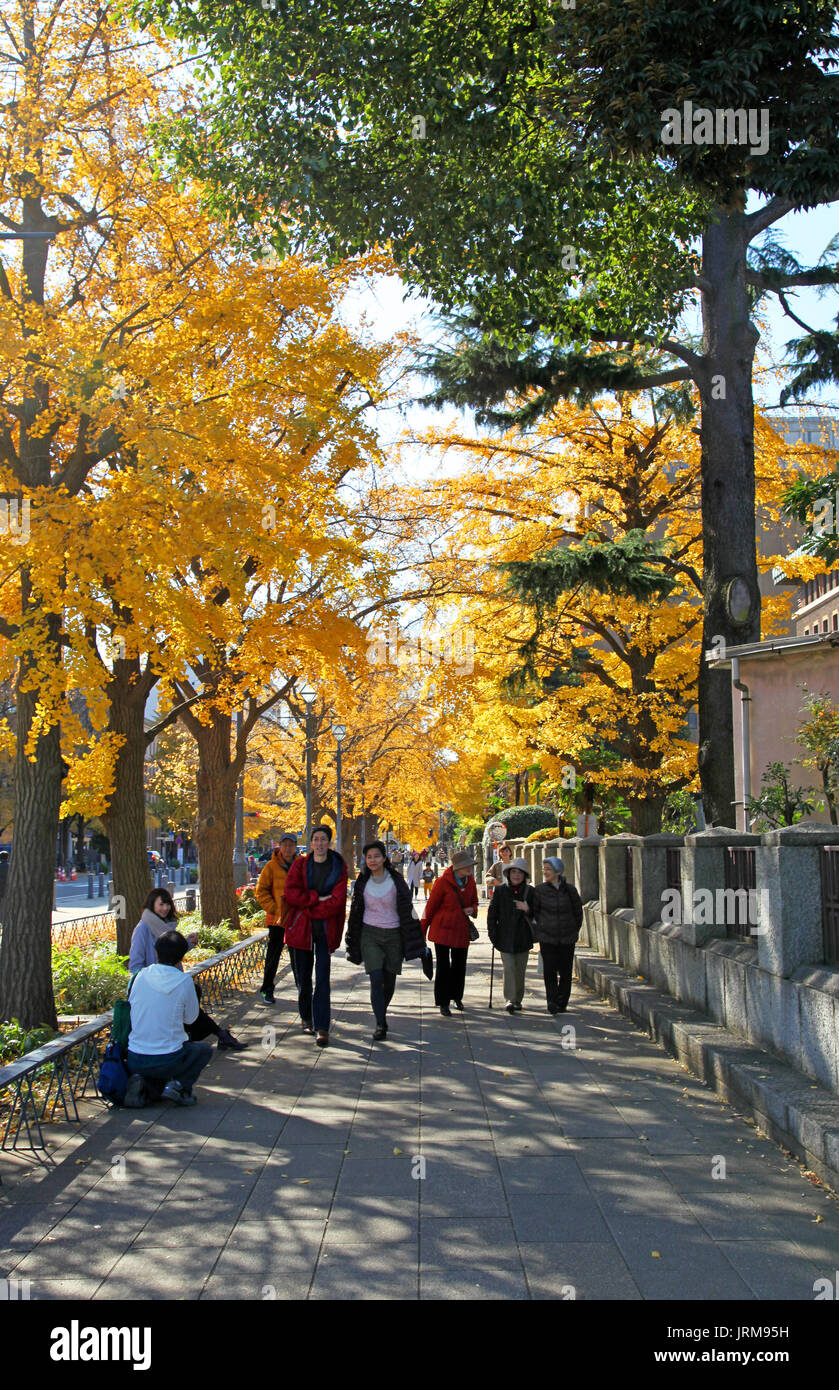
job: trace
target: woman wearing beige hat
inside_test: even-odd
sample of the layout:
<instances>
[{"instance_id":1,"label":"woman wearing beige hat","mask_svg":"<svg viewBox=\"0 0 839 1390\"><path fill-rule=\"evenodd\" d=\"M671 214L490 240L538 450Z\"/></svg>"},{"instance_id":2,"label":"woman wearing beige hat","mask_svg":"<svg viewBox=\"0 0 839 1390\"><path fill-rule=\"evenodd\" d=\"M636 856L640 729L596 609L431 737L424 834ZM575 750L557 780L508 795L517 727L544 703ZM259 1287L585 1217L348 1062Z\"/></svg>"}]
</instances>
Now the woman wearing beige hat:
<instances>
[{"instance_id":1,"label":"woman wearing beige hat","mask_svg":"<svg viewBox=\"0 0 839 1390\"><path fill-rule=\"evenodd\" d=\"M477 890L473 874L474 860L469 850L455 850L450 865L434 883L421 920L427 939L434 943L436 960L435 981L435 1001L444 1017L451 1017L451 1003L462 1011L471 921L477 914L478 904Z\"/></svg>"},{"instance_id":2,"label":"woman wearing beige hat","mask_svg":"<svg viewBox=\"0 0 839 1390\"><path fill-rule=\"evenodd\" d=\"M529 873L525 859L512 858L503 868L505 883L494 892L490 902L487 921L489 938L502 957L504 977L504 991L508 1013L521 1012L527 962L533 943L531 924L535 903L533 888L528 883Z\"/></svg>"}]
</instances>

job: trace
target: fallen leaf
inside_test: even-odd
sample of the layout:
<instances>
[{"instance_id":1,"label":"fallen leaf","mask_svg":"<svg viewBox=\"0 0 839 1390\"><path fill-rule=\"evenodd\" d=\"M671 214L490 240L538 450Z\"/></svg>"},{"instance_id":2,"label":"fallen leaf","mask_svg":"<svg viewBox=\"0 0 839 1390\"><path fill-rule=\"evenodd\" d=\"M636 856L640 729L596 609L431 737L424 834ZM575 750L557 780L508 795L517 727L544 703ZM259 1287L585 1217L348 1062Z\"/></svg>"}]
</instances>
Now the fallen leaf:
<instances>
[{"instance_id":1,"label":"fallen leaf","mask_svg":"<svg viewBox=\"0 0 839 1390\"><path fill-rule=\"evenodd\" d=\"M398 1155L402 1153L403 1151L399 1148L394 1146L393 1151L394 1155Z\"/></svg>"},{"instance_id":2,"label":"fallen leaf","mask_svg":"<svg viewBox=\"0 0 839 1390\"><path fill-rule=\"evenodd\" d=\"M650 1255L654 1258L661 1258L660 1253L661 1252L656 1251L652 1251Z\"/></svg>"}]
</instances>

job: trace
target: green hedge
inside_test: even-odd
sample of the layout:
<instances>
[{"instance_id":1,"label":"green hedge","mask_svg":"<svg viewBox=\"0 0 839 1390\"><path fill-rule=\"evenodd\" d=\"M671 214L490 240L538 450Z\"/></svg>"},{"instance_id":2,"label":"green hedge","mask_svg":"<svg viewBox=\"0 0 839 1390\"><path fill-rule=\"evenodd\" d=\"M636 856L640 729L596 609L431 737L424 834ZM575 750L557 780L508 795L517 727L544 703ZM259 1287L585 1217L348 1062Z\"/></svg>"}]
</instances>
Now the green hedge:
<instances>
[{"instance_id":1,"label":"green hedge","mask_svg":"<svg viewBox=\"0 0 839 1390\"><path fill-rule=\"evenodd\" d=\"M492 815L491 821L500 821L507 826L507 840L525 839L537 830L548 828L556 829L556 813L548 808L532 805L507 807Z\"/></svg>"}]
</instances>

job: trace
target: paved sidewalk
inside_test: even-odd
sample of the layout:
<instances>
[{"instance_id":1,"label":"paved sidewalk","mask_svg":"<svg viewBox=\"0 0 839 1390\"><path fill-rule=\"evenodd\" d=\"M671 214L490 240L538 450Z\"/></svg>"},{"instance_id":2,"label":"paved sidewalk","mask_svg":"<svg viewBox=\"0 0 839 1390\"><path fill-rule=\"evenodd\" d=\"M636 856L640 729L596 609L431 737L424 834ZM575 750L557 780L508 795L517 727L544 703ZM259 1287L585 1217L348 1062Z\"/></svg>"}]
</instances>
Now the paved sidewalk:
<instances>
[{"instance_id":1,"label":"paved sidewalk","mask_svg":"<svg viewBox=\"0 0 839 1390\"><path fill-rule=\"evenodd\" d=\"M339 956L333 959L333 1043L322 1053L296 1029L291 978L281 981L276 1010L249 1003L235 1027L255 1043L249 1054L216 1056L199 1084L200 1105L190 1111L165 1107L110 1114L90 1129L81 1144L39 1183L25 1181L0 1203L0 1274L30 1280L31 1298L281 1299L782 1299L813 1300L813 1282L839 1269L839 1206L787 1159L611 1008L576 986L567 1015L548 1016L533 956L522 1016L486 1009L489 951L483 943L471 951L465 1014L442 1019L416 963L405 967L390 1014L390 1039L373 1045L366 977Z\"/></svg>"}]
</instances>

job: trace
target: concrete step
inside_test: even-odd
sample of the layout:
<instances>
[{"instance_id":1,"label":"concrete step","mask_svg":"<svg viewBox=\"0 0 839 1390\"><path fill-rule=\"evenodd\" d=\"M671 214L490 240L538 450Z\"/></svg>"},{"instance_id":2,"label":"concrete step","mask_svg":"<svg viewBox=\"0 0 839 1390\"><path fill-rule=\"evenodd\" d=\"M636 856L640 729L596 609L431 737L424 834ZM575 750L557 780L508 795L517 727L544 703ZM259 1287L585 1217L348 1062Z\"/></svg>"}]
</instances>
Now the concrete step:
<instances>
[{"instance_id":1,"label":"concrete step","mask_svg":"<svg viewBox=\"0 0 839 1390\"><path fill-rule=\"evenodd\" d=\"M839 1097L776 1058L716 1024L704 1014L659 991L615 963L583 947L577 947L575 971L581 983L611 1003L743 1115L754 1120L759 1130L790 1151L821 1179L839 1190Z\"/></svg>"}]
</instances>

